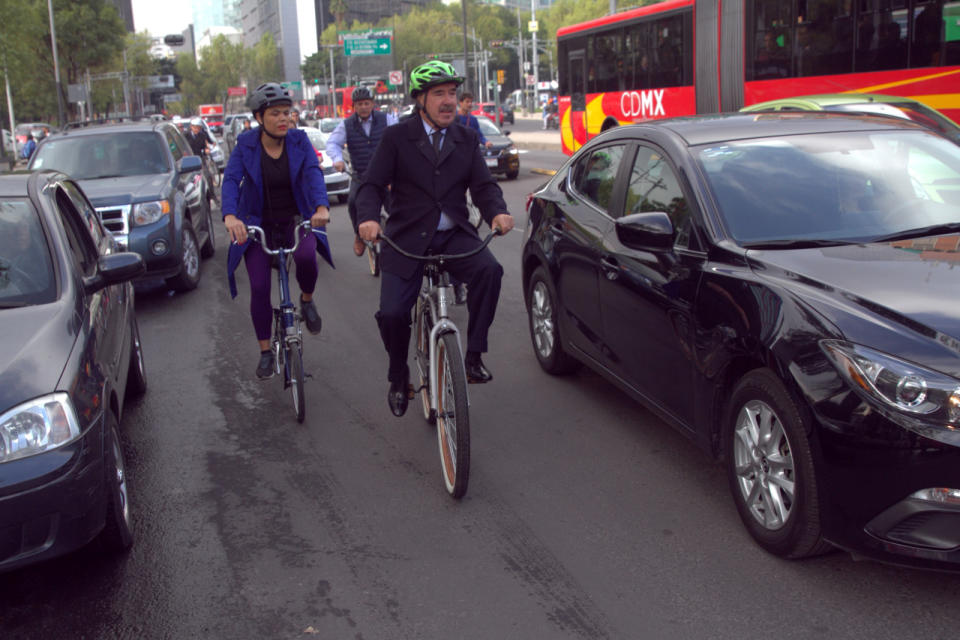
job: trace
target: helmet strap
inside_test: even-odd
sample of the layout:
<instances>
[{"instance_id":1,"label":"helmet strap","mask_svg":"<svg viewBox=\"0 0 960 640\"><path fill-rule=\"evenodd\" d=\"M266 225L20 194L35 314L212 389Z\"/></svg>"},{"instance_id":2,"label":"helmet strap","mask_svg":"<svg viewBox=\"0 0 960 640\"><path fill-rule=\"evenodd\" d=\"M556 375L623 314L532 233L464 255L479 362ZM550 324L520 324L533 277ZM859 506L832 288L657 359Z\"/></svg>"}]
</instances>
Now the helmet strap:
<instances>
[{"instance_id":1,"label":"helmet strap","mask_svg":"<svg viewBox=\"0 0 960 640\"><path fill-rule=\"evenodd\" d=\"M427 121L435 130L440 130L441 128L433 119L429 114L425 106L428 97L427 92L424 92L424 100L422 106L418 101L417 106L421 114L421 117Z\"/></svg>"}]
</instances>

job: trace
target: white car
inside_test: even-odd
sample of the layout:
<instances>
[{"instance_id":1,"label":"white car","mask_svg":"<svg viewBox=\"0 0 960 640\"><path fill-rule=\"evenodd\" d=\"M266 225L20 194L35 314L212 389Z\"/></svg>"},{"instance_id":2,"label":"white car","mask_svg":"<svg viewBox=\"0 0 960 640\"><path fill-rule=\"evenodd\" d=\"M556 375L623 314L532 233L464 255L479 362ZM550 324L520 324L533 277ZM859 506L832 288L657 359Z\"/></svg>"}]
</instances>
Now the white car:
<instances>
[{"instance_id":1,"label":"white car","mask_svg":"<svg viewBox=\"0 0 960 640\"><path fill-rule=\"evenodd\" d=\"M326 145L329 134L323 132L319 129L311 127L300 127L308 136L317 154L324 176L328 198L332 199L335 194L341 204L347 202L351 184L351 178L349 172L349 168L345 171L341 172L334 169L332 161L326 152Z\"/></svg>"}]
</instances>

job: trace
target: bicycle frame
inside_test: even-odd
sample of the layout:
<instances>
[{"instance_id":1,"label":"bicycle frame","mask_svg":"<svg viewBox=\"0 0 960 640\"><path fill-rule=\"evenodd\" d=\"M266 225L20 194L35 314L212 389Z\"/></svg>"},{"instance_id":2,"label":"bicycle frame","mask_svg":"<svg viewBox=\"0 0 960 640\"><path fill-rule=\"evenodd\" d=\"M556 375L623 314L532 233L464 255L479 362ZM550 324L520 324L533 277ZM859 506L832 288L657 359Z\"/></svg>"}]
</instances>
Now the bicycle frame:
<instances>
[{"instance_id":1,"label":"bicycle frame","mask_svg":"<svg viewBox=\"0 0 960 640\"><path fill-rule=\"evenodd\" d=\"M421 287L420 296L428 306L431 322L429 348L430 394L431 409L435 414L438 409L438 378L436 374L438 363L438 356L436 346L439 336L444 333L454 333L462 349L461 335L458 328L448 317L448 300L452 294L452 286L449 281L449 275L446 271L442 271L436 263L428 263L425 268L424 275L424 282ZM461 361L456 364L463 370L465 378L465 364ZM468 389L467 397L468 407L470 403ZM438 285L437 279L441 280Z\"/></svg>"},{"instance_id":2,"label":"bicycle frame","mask_svg":"<svg viewBox=\"0 0 960 640\"><path fill-rule=\"evenodd\" d=\"M262 250L269 254L276 257L280 298L279 311L283 336L275 335L278 340L282 337L284 344L293 347L299 348L302 343L302 333L296 322L295 313L295 306L290 298L289 272L287 265L287 259L298 247L301 240L300 229L311 229L310 220L299 223L294 230L294 246L289 248L283 247L272 249L267 246L265 233L262 228L254 225L248 226L248 234L260 243ZM289 384L290 375L289 363L282 357L282 353L274 353L278 369L282 359L284 362L285 386Z\"/></svg>"}]
</instances>

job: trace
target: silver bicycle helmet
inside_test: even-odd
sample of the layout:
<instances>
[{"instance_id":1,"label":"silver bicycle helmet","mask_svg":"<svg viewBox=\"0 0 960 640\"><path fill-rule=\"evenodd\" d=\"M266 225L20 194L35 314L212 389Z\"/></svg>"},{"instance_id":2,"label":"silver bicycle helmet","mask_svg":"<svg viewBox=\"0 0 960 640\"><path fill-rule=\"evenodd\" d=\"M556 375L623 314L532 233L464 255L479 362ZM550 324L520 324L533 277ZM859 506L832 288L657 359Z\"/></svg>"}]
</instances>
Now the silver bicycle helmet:
<instances>
[{"instance_id":1,"label":"silver bicycle helmet","mask_svg":"<svg viewBox=\"0 0 960 640\"><path fill-rule=\"evenodd\" d=\"M373 96L368 87L362 86L358 86L352 91L351 98L354 103L363 100L373 100Z\"/></svg>"},{"instance_id":2,"label":"silver bicycle helmet","mask_svg":"<svg viewBox=\"0 0 960 640\"><path fill-rule=\"evenodd\" d=\"M291 105L293 104L292 94L278 83L269 82L259 86L253 91L248 100L248 104L252 112L258 113L270 107L282 104Z\"/></svg>"}]
</instances>

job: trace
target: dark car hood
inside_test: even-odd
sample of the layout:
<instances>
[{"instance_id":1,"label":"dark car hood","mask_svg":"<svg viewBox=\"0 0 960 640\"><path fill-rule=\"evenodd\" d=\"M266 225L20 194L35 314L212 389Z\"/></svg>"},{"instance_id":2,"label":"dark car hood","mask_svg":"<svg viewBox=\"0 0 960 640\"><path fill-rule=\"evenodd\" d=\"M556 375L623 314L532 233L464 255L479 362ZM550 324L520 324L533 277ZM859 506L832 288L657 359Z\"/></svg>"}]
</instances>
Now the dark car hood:
<instances>
[{"instance_id":1,"label":"dark car hood","mask_svg":"<svg viewBox=\"0 0 960 640\"><path fill-rule=\"evenodd\" d=\"M960 237L954 235L933 237L893 244L867 244L791 250L752 250L747 253L754 262L754 269L772 278L788 280L795 286L814 287L845 306L854 305L871 314L878 314L900 326L920 324L937 333L936 339L943 344L954 344L953 351L960 351L960 297L956 294L960 288Z\"/></svg>"},{"instance_id":2,"label":"dark car hood","mask_svg":"<svg viewBox=\"0 0 960 640\"><path fill-rule=\"evenodd\" d=\"M77 337L69 306L59 303L52 304L0 310L4 333L3 338L0 342L0 413L19 403L55 391Z\"/></svg>"},{"instance_id":3,"label":"dark car hood","mask_svg":"<svg viewBox=\"0 0 960 640\"><path fill-rule=\"evenodd\" d=\"M154 174L78 181L80 186L95 207L110 205L120 205L162 198L169 179L168 174Z\"/></svg>"},{"instance_id":4,"label":"dark car hood","mask_svg":"<svg viewBox=\"0 0 960 640\"><path fill-rule=\"evenodd\" d=\"M508 136L502 135L489 135L485 136L488 141L492 143L493 149L500 150L513 144L512 140Z\"/></svg>"}]
</instances>

